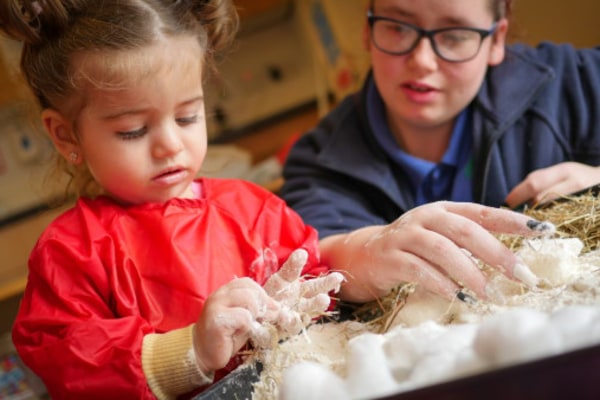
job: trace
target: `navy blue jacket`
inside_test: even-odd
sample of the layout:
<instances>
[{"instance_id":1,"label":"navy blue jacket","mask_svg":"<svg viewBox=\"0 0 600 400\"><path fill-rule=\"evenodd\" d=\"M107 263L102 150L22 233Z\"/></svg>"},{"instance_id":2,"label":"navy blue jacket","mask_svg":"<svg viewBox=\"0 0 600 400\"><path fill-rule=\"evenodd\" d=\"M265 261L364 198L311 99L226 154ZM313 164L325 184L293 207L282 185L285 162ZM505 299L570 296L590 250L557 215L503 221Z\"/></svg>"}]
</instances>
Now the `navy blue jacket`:
<instances>
[{"instance_id":1,"label":"navy blue jacket","mask_svg":"<svg viewBox=\"0 0 600 400\"><path fill-rule=\"evenodd\" d=\"M508 47L504 63L489 69L481 88L472 105L473 165L473 199L482 204L500 207L511 189L523 180L532 171L566 161L575 161L591 165L600 165L600 48L575 50L572 46L544 43L536 48L520 45ZM389 224L414 205L408 178L385 154L374 138L366 116L365 100L366 84L361 91L346 98L312 130L301 137L290 152L283 171L285 182L280 194L304 219L306 223L315 227L323 237L369 225Z\"/></svg>"}]
</instances>

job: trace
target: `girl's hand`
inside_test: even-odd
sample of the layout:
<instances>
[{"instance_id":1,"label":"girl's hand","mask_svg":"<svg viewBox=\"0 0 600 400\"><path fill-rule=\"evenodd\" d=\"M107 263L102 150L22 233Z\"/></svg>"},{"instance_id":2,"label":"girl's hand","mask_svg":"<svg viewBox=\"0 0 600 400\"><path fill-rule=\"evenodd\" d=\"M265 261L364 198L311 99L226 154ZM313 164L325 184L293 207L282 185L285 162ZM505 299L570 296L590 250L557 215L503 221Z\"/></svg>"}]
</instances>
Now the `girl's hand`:
<instances>
[{"instance_id":1,"label":"girl's hand","mask_svg":"<svg viewBox=\"0 0 600 400\"><path fill-rule=\"evenodd\" d=\"M278 318L281 307L277 301L271 298L259 284L250 278L240 278L232 281L216 290L206 301L202 312L194 328L194 349L198 366L203 372L208 373L224 367L228 362L246 343L255 329L264 321L274 321Z\"/></svg>"},{"instance_id":2,"label":"girl's hand","mask_svg":"<svg viewBox=\"0 0 600 400\"><path fill-rule=\"evenodd\" d=\"M308 325L313 318L322 314L328 309L331 301L328 292L338 292L344 278L342 274L334 272L324 276L306 280L300 275L308 259L308 253L303 249L298 249L291 254L280 270L269 278L264 287L266 292L273 298L279 301L282 307L275 322L280 338L288 337L297 334L303 328ZM255 338L256 344L262 347L268 347L270 336L259 338Z\"/></svg>"},{"instance_id":3,"label":"girl's hand","mask_svg":"<svg viewBox=\"0 0 600 400\"><path fill-rule=\"evenodd\" d=\"M554 199L562 195L567 195L589 187L600 182L600 167L594 167L574 162L564 162L550 167L537 170L528 174L525 180L513 188L504 201L509 207L514 208L522 204L526 203L531 206L541 202L546 202Z\"/></svg>"},{"instance_id":4,"label":"girl's hand","mask_svg":"<svg viewBox=\"0 0 600 400\"><path fill-rule=\"evenodd\" d=\"M530 270L520 262L516 255L495 238L490 232L531 236L554 233L554 228L552 224L538 222L520 213L469 203L437 202L418 207L406 213L389 225L366 227L347 234L335 235L321 240L322 261L333 268L346 272L347 283L342 286L341 298L351 301L366 301L384 295L401 283L414 282L433 292L452 299L461 286L469 288L482 298L488 297L487 280L476 264L474 257L503 271L508 277L520 279L530 285L535 285L537 280Z\"/></svg>"},{"instance_id":5,"label":"girl's hand","mask_svg":"<svg viewBox=\"0 0 600 400\"><path fill-rule=\"evenodd\" d=\"M310 318L324 312L330 304L329 291L338 291L343 278L341 274L335 273L309 280L303 280L301 272L308 258L307 251L300 249L293 252L278 272L271 276L263 288L256 282L249 278L236 279L218 289L207 300L194 329L194 349L198 366L205 373L223 368L228 362L250 338L258 346L267 347L271 344L272 332L268 327L274 327L280 339L296 334L310 322Z\"/></svg>"}]
</instances>

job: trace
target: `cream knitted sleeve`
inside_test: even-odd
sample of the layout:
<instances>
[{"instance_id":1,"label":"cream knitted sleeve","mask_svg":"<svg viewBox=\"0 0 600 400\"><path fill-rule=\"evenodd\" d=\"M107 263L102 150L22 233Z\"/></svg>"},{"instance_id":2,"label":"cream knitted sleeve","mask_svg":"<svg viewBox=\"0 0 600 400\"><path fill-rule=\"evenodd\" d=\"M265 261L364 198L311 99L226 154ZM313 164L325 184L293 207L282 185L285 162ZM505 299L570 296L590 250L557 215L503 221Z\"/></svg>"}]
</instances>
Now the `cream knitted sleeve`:
<instances>
[{"instance_id":1,"label":"cream knitted sleeve","mask_svg":"<svg viewBox=\"0 0 600 400\"><path fill-rule=\"evenodd\" d=\"M159 399L173 399L179 395L189 392L201 386L212 383L214 376L212 372L209 377L203 373L197 365L192 342L193 325L161 334L149 334L144 337L142 347L142 367L149 386L154 394Z\"/></svg>"}]
</instances>

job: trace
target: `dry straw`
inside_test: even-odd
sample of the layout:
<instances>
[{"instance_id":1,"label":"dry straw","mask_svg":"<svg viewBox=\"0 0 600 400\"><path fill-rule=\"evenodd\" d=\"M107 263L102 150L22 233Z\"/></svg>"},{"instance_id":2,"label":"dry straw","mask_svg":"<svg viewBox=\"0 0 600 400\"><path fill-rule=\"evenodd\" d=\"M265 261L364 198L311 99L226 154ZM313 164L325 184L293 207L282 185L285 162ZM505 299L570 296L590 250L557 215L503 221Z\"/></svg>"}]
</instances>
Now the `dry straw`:
<instances>
[{"instance_id":1,"label":"dry straw","mask_svg":"<svg viewBox=\"0 0 600 400\"><path fill-rule=\"evenodd\" d=\"M582 194L567 196L562 196L549 202L540 204L528 209L526 208L523 212L527 215L538 220L551 222L557 227L557 236L562 237L578 238L585 244L581 253L586 253L590 251L595 250L599 247L600 229L600 203L597 196L598 187L594 187L587 190ZM499 237L502 242L514 251L520 248L523 239L519 237L512 237L500 235Z\"/></svg>"}]
</instances>

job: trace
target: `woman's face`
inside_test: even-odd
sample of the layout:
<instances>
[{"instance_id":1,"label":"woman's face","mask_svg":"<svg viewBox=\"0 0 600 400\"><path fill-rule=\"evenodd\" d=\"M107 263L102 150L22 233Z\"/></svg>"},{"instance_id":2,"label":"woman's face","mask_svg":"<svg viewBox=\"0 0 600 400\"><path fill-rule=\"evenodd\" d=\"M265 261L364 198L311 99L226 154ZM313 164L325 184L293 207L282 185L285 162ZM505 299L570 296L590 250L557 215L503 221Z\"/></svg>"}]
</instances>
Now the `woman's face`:
<instances>
[{"instance_id":1,"label":"woman's face","mask_svg":"<svg viewBox=\"0 0 600 400\"><path fill-rule=\"evenodd\" d=\"M436 55L428 38L422 38L414 50L406 55L391 55L381 51L372 42L370 29L366 28L365 39L370 52L374 78L380 93L386 105L387 116L393 131L401 131L406 127L413 129L429 129L452 124L456 116L470 103L477 93L483 81L488 66L499 64L503 60L506 33L508 24L507 20L500 20L494 34L484 39L477 55L468 61L455 63L446 61ZM467 27L489 30L494 22L492 13L489 7L489 0L374 0L373 15L391 18L414 25L426 30L432 30L453 27Z\"/></svg>"}]
</instances>

